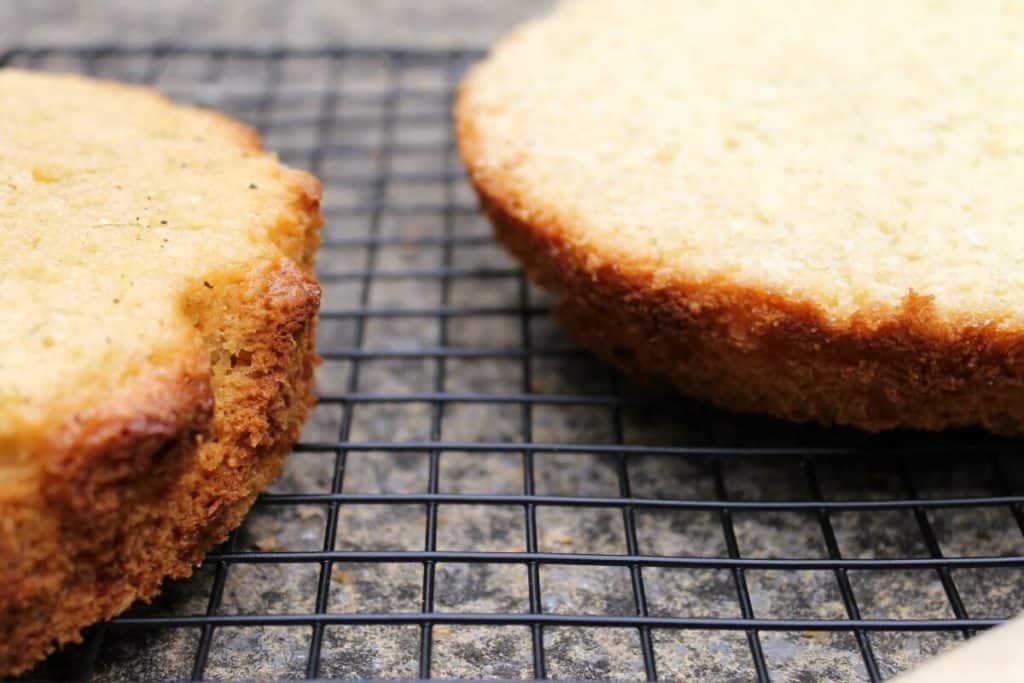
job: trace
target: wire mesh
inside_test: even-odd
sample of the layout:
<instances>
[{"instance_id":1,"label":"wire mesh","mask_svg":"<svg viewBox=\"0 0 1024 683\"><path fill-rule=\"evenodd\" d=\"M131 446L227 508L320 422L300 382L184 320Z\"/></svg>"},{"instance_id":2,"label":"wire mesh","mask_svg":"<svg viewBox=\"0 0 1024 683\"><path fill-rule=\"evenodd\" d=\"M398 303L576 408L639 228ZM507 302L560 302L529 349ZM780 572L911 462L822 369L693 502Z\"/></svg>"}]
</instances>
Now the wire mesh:
<instances>
[{"instance_id":1,"label":"wire mesh","mask_svg":"<svg viewBox=\"0 0 1024 683\"><path fill-rule=\"evenodd\" d=\"M85 642L52 658L29 677L92 680L354 678L792 679L881 680L1024 608L1024 517L1019 444L972 433L867 435L725 414L661 390L635 387L573 346L550 320L551 298L528 282L492 240L458 163L449 119L454 87L475 52L112 48L16 50L0 57L0 65L75 71L156 85L175 98L221 109L254 125L285 162L309 169L324 180L326 225L319 267L324 288L317 407L280 480L259 499L245 524L209 556L191 580L170 583L157 601L88 631Z\"/></svg>"}]
</instances>

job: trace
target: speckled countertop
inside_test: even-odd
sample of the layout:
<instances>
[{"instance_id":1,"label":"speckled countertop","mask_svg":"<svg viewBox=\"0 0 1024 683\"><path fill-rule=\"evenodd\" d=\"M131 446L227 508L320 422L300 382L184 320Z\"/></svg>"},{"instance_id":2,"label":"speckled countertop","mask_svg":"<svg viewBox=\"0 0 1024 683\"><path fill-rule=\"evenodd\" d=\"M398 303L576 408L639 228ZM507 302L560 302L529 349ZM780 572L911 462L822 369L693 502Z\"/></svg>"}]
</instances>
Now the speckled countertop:
<instances>
[{"instance_id":1,"label":"speckled countertop","mask_svg":"<svg viewBox=\"0 0 1024 683\"><path fill-rule=\"evenodd\" d=\"M268 126L266 141L291 163L310 166L315 135L342 149L367 147L367 154L320 158L329 221L319 268L342 278L325 279L324 310L355 309L362 295L370 307L471 307L515 310L523 296L517 276L493 276L515 266L489 238L445 141L451 138L443 100L399 99L393 142L409 149L382 154L382 111L372 98L388 75L372 58L347 64L330 131L313 130L324 93L306 85L332 77L324 60L298 65L272 112L253 113L265 64L226 65L217 84L196 86L204 65L169 59L158 83L172 94L217 106L256 123L306 120L306 124ZM549 0L376 0L237 0L232 2L0 1L0 46L182 43L197 45L280 46L364 45L438 47L484 47L509 26L546 8ZM534 403L526 433L523 405L514 403L405 401L357 403L347 417L342 403L326 401L315 410L303 438L329 444L346 430L348 442L423 441L435 436L449 441L656 445L798 445L859 442L863 437L723 415L686 402L626 404L619 414L603 403ZM348 392L413 397L434 391L440 373L445 391L609 396L614 389L609 371L574 348L543 311L524 328L516 316L390 317L324 319L319 347L408 351L440 345L482 351L530 346L554 352L535 356L526 378L520 357L392 357L327 360L320 370L318 391L327 396ZM1024 535L1009 505L835 511L828 517L834 548L816 510L732 511L736 553L745 558L925 558L935 556L1024 556ZM805 462L796 457L729 457L715 469L706 457L654 453L626 458L581 450L533 454L532 484L538 496L619 497L625 472L635 499L713 500L725 493L739 501L804 500L815 494ZM211 679L285 679L305 676L310 637L308 624L109 631L97 640L96 680L188 679L201 641L210 651L202 676ZM922 498L987 496L1022 490L1024 467L1016 458L979 452L954 457L815 460L815 480L825 501L905 498L911 485ZM844 574L864 619L953 618L949 585L971 617L1004 618L1024 608L1024 569L1017 567L852 570ZM311 562L205 564L191 580L171 583L153 605L134 608L135 616L299 614L314 611L321 564ZM433 626L432 676L443 678L528 678L534 676L530 629L523 625L440 625ZM319 676L342 678L397 678L417 676L421 629L414 625L338 625L324 628ZM566 625L544 628L546 671L551 678L641 680L645 675L637 630ZM757 634L773 681L866 680L867 674L854 631L764 630ZM743 630L655 630L651 635L661 680L752 680L755 676L747 636ZM424 568L417 562L358 563L341 560L330 568L326 612L419 612ZM531 606L525 563L437 563L435 612L526 614ZM541 564L540 610L547 614L636 615L632 579L627 565ZM735 574L728 569L644 566L641 574L651 616L706 618L741 617ZM829 569L789 571L753 568L743 576L757 618L845 619L847 614L836 573ZM633 519L639 555L722 558L731 552L719 513L703 509L637 508ZM628 551L622 511L614 507L546 505L536 507L537 550L552 553L624 554ZM427 513L423 504L351 504L337 507L335 551L422 550ZM437 550L525 552L523 505L440 505L436 521ZM322 550L331 507L324 504L260 504L234 539L233 551L254 553ZM341 492L358 495L426 493L430 481L428 452L404 449L357 449L347 453ZM438 460L437 491L443 494L524 494L524 457L520 451L444 451ZM960 632L885 631L865 635L885 677L961 639ZM335 477L334 453L309 451L293 454L271 494L329 494ZM445 60L398 75L409 90L439 88L448 75ZM75 674L86 649L73 647L34 673L41 680ZM352 180L384 158L407 182L393 181L387 192ZM378 269L396 274L464 268L464 278L359 279L370 261ZM131 65L111 60L95 67L106 76L132 78ZM360 213L375 197L396 206L432 208ZM441 170L453 179L438 186L411 180ZM371 257L363 243L371 221L381 242ZM550 304L548 295L531 287L525 293L532 307ZM219 605L208 600L219 570L222 583ZM440 245L452 236L466 239L445 250ZM487 279L473 279L474 268L492 271Z\"/></svg>"}]
</instances>

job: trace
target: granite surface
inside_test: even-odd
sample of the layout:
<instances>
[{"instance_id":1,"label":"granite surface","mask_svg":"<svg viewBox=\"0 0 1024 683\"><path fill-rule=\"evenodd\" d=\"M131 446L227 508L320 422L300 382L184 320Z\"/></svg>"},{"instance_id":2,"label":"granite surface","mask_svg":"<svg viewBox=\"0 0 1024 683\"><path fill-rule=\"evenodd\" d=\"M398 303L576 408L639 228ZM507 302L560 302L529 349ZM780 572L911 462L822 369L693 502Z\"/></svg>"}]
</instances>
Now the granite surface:
<instances>
[{"instance_id":1,"label":"granite surface","mask_svg":"<svg viewBox=\"0 0 1024 683\"><path fill-rule=\"evenodd\" d=\"M524 299L534 310L525 325L516 312L525 295L514 264L491 240L448 145L448 89L464 64L445 57L400 64L377 58L290 60L281 66L279 91L269 104L262 98L272 67L266 60L227 60L215 68L202 53L153 63L111 54L87 66L102 75L132 80L151 74L173 96L222 108L258 126L287 162L315 169L325 180L326 242L319 261L325 289L318 390L323 397L303 435L304 443L445 441L579 444L561 452L446 449L438 454L436 490L445 495L522 495L527 481L538 496L615 499L627 480L634 498L660 500L807 500L858 501L907 497L913 488L924 498L987 496L1022 490L1024 464L983 448L958 456L818 458L781 454L724 457L654 453L621 458L587 445L797 446L872 443L860 434L804 428L721 413L625 383L636 401L608 402L623 382L572 345L547 313L551 298L530 285ZM416 613L423 607L424 565L401 559L370 563L345 559L344 551L414 551L424 549L430 507L418 502L380 504L372 496L427 493L432 482L430 452L382 445L345 452L301 448L225 549L243 555L235 562L207 561L190 580L170 583L155 604L133 608L133 617L313 614L321 583L326 614ZM996 506L839 510L822 517L817 510L733 510L729 519L712 509L642 507L626 518L619 507L544 499L535 509L537 550L544 553L627 554L633 528L639 555L728 559L731 521L737 554L746 558L925 558L935 554L969 557L1024 555L1018 508ZM195 44L480 46L547 1L474 2L467 0L157 2L0 2L0 45L184 42ZM638 569L651 617L741 618L740 582L756 618L846 619L840 581L847 581L863 619L952 618L951 586L970 617L1003 618L1024 608L1024 568L897 569L796 570L649 566ZM85 645L66 649L29 676L38 680L78 676L91 651L98 652L91 677L104 681L190 678L199 649L209 649L200 676L213 680L304 678L313 630L308 624L199 626L188 620L175 628L135 629L114 624L91 631ZM848 631L653 628L651 639L661 680L753 680L755 676L749 638L756 637L774 681L867 680L856 633ZM530 628L498 623L433 625L431 675L440 678L529 678L535 675ZM330 624L322 631L319 676L341 678L410 678L419 674L422 629L408 624ZM562 625L543 628L546 672L551 678L644 680L640 633L633 628ZM538 567L540 611L551 615L629 616L637 614L633 576L628 565L545 563ZM440 561L435 566L433 608L437 613L530 613L528 566L491 562ZM524 506L501 502L437 505L435 548L444 551L524 552L529 550ZM886 677L962 639L959 631L882 631L863 633ZM340 551L336 562L266 561L266 553ZM487 400L488 395L524 392L577 399L525 404ZM360 503L295 502L291 494L328 494L333 490L365 497ZM37 68L87 69L78 57L15 61ZM422 398L436 389L484 397L438 404ZM420 315L350 315L365 306L377 310L426 310ZM472 352L442 360L423 351L440 345ZM488 310L487 315L437 315L437 307ZM517 352L527 344L534 350L528 367ZM902 442L935 441L904 434Z\"/></svg>"}]
</instances>

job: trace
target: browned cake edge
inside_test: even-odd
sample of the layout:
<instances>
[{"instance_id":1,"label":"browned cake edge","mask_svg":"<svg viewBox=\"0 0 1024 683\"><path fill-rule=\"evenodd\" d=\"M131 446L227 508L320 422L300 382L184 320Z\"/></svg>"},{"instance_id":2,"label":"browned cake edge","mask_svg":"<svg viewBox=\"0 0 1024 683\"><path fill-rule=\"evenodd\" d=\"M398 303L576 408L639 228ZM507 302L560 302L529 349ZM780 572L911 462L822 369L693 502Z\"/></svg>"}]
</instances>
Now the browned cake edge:
<instances>
[{"instance_id":1,"label":"browned cake edge","mask_svg":"<svg viewBox=\"0 0 1024 683\"><path fill-rule=\"evenodd\" d=\"M600 357L639 379L671 381L680 391L735 411L765 413L793 420L854 426L873 431L901 427L937 430L949 427L979 425L1000 434L1020 434L1024 423L1024 330L998 327L998 321L942 320L937 316L931 298L908 291L900 307L862 312L847 323L834 323L818 305L721 279L698 281L681 271L666 276L641 259L607 254L572 237L555 207L534 206L508 176L481 163L479 132L462 92L472 85L473 74L462 85L455 109L457 143L481 204L501 243L522 262L528 278L559 296L556 315L577 340Z\"/></svg>"},{"instance_id":2,"label":"browned cake edge","mask_svg":"<svg viewBox=\"0 0 1024 683\"><path fill-rule=\"evenodd\" d=\"M38 490L0 500L0 675L22 673L61 644L80 641L83 627L118 614L137 600L151 600L165 578L188 577L205 553L239 524L260 491L277 476L313 402L314 337L321 290L313 274L313 257L320 238L319 181L304 172L287 170L282 175L294 195L287 226L282 226L283 249L293 257L255 265L242 281L204 282L201 273L185 304L204 341L194 349L183 349L180 367L141 375L102 404L67 417L46 445ZM259 150L259 137L243 125L213 113L202 112L243 146Z\"/></svg>"}]
</instances>

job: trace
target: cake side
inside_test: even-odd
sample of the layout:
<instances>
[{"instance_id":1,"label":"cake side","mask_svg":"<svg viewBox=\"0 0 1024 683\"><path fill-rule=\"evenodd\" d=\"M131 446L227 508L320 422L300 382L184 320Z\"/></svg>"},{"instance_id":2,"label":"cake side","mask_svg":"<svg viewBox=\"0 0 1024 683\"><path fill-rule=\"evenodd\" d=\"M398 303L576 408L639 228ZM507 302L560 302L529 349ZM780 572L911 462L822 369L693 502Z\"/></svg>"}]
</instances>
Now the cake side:
<instances>
[{"instance_id":1,"label":"cake side","mask_svg":"<svg viewBox=\"0 0 1024 683\"><path fill-rule=\"evenodd\" d=\"M60 447L47 462L38 495L0 503L0 516L15 527L0 542L2 555L18 561L0 576L0 670L13 674L25 669L59 643L76 641L83 626L116 615L137 600L155 596L163 579L188 576L206 551L237 526L257 495L276 475L298 435L312 400L315 318L319 303L319 288L312 276L286 261L257 270L246 284L223 291L230 303L222 313L200 318L200 323L225 339L210 351L207 377L199 380L183 376L177 385L151 383L141 392L126 391L123 397L135 408L132 415L93 421L87 428L54 436ZM197 409L178 423L157 403L147 403L147 393L189 397ZM240 309L247 312L238 324L224 319Z\"/></svg>"}]
</instances>

